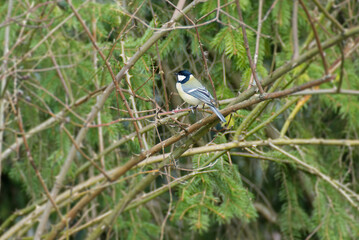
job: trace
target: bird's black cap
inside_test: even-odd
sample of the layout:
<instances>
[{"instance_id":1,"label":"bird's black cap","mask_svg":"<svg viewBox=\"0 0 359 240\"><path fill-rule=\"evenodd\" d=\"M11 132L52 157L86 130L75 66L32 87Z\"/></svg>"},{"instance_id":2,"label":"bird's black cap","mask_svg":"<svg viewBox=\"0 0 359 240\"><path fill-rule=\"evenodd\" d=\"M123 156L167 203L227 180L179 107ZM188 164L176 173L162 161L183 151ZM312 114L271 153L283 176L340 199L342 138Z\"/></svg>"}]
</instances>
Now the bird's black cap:
<instances>
[{"instance_id":1,"label":"bird's black cap","mask_svg":"<svg viewBox=\"0 0 359 240\"><path fill-rule=\"evenodd\" d=\"M176 73L176 75L190 76L191 74L192 73L187 70L182 70Z\"/></svg>"}]
</instances>

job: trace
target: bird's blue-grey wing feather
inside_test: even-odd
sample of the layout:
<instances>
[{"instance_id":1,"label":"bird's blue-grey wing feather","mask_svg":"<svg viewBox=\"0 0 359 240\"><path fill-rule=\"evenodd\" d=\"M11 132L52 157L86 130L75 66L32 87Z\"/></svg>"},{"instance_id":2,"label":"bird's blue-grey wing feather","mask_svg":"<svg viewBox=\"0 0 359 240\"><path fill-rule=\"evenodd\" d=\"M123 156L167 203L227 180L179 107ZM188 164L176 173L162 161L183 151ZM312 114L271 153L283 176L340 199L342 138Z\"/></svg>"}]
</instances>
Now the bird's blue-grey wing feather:
<instances>
[{"instance_id":1,"label":"bird's blue-grey wing feather","mask_svg":"<svg viewBox=\"0 0 359 240\"><path fill-rule=\"evenodd\" d=\"M183 91L192 96L196 98L209 105L214 105L214 99L208 90L202 86L200 87L195 88L184 86L186 85L182 85Z\"/></svg>"}]
</instances>

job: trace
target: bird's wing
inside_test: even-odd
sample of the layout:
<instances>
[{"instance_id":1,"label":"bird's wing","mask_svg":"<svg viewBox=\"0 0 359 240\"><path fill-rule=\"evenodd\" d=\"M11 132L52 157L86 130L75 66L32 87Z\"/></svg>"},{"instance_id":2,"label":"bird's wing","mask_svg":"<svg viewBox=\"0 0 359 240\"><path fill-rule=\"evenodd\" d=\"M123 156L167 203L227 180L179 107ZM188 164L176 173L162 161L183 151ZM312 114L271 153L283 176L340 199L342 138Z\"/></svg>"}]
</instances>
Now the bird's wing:
<instances>
[{"instance_id":1,"label":"bird's wing","mask_svg":"<svg viewBox=\"0 0 359 240\"><path fill-rule=\"evenodd\" d=\"M215 100L214 99L208 90L204 87L203 86L195 88L190 88L185 86L185 85L183 86L182 87L184 92L200 100L206 104L210 105L214 105Z\"/></svg>"}]
</instances>

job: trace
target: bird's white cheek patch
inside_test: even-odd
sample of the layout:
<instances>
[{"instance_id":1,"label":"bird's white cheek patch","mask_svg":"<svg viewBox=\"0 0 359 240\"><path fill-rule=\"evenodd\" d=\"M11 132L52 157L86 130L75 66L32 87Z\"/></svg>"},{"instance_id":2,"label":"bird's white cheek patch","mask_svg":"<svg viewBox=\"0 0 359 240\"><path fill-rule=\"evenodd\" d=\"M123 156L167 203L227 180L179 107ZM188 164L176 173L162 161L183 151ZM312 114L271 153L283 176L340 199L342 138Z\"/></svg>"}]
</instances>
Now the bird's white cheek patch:
<instances>
[{"instance_id":1,"label":"bird's white cheek patch","mask_svg":"<svg viewBox=\"0 0 359 240\"><path fill-rule=\"evenodd\" d=\"M187 76L182 75L178 75L178 81L182 81L187 78L185 77Z\"/></svg>"}]
</instances>

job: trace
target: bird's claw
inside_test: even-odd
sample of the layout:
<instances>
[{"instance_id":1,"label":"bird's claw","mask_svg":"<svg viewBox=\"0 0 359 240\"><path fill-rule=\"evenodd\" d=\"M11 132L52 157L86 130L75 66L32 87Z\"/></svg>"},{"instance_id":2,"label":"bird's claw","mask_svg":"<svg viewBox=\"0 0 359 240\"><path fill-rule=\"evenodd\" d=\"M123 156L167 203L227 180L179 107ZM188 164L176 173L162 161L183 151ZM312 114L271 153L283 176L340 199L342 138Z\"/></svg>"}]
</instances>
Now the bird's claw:
<instances>
[{"instance_id":1,"label":"bird's claw","mask_svg":"<svg viewBox=\"0 0 359 240\"><path fill-rule=\"evenodd\" d=\"M191 110L193 114L195 109L196 111L197 109L198 105L196 106L191 106Z\"/></svg>"}]
</instances>

